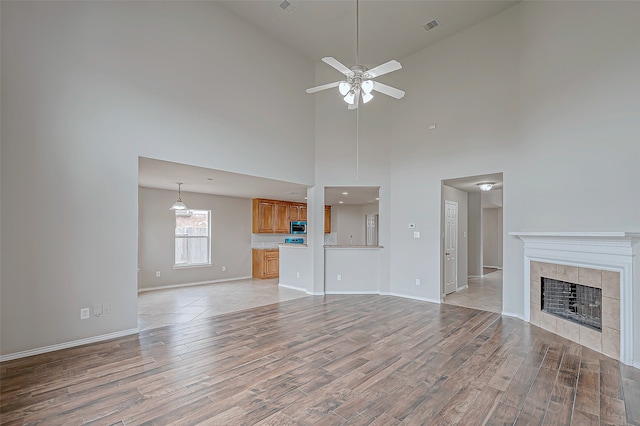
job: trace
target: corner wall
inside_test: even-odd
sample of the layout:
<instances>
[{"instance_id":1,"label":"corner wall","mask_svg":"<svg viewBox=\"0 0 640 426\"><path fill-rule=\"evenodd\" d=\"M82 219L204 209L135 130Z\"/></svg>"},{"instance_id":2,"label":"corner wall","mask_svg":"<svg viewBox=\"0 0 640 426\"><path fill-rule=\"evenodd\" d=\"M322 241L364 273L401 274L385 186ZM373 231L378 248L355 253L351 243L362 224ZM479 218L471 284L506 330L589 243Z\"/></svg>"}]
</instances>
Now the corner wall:
<instances>
[{"instance_id":1,"label":"corner wall","mask_svg":"<svg viewBox=\"0 0 640 426\"><path fill-rule=\"evenodd\" d=\"M407 96L393 108L393 143L391 147L392 247L390 263L392 291L433 299L440 297L440 181L453 176L471 176L504 170L504 266L503 313L521 318L524 312L523 249L520 241L506 234L510 231L638 231L640 227L640 168L636 165L640 154L640 97L640 51L638 47L640 2L522 2L504 12L402 60ZM405 228L414 217L422 229L422 239L414 240ZM418 292L412 282L418 276L424 276L426 285ZM429 130L428 124L437 123L436 130Z\"/></svg>"},{"instance_id":2,"label":"corner wall","mask_svg":"<svg viewBox=\"0 0 640 426\"><path fill-rule=\"evenodd\" d=\"M1 355L14 354L137 330L138 156L147 157L310 185L314 182L314 103L304 89L313 85L314 63L233 16L214 2L2 2L1 100L2 120L1 170L2 224ZM112 314L80 321L79 308L111 302ZM238 90L251 81L252 90ZM256 73L257 64L265 65Z\"/></svg>"}]
</instances>

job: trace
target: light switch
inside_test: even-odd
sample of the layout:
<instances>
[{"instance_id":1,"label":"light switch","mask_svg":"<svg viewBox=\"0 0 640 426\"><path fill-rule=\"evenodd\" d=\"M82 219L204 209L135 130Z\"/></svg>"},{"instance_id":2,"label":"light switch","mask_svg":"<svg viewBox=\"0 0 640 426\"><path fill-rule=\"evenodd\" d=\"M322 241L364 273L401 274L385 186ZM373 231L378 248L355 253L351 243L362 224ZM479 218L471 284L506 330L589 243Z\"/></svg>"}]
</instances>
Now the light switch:
<instances>
[{"instance_id":1,"label":"light switch","mask_svg":"<svg viewBox=\"0 0 640 426\"><path fill-rule=\"evenodd\" d=\"M418 239L416 238L420 238L420 231L414 231L415 232L413 234L414 238Z\"/></svg>"}]
</instances>

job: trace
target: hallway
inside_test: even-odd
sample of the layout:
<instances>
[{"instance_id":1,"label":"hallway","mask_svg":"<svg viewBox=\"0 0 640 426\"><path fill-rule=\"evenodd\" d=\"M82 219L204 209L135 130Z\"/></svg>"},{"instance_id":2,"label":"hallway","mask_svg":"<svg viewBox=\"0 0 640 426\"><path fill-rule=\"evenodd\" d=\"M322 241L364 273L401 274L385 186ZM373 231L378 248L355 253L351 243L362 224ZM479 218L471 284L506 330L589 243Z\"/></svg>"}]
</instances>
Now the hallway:
<instances>
[{"instance_id":1,"label":"hallway","mask_svg":"<svg viewBox=\"0 0 640 426\"><path fill-rule=\"evenodd\" d=\"M468 278L468 288L455 292L445 296L444 303L459 306L498 313L502 313L502 296L503 274L503 270L496 270L480 277Z\"/></svg>"}]
</instances>

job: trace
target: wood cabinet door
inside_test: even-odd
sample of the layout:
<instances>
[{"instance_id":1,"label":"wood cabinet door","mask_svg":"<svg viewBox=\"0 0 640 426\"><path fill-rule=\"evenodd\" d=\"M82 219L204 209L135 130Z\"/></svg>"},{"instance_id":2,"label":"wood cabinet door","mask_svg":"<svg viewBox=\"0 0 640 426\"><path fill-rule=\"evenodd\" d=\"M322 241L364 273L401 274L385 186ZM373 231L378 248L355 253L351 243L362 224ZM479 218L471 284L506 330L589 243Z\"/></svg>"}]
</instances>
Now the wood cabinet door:
<instances>
[{"instance_id":1,"label":"wood cabinet door","mask_svg":"<svg viewBox=\"0 0 640 426\"><path fill-rule=\"evenodd\" d=\"M331 231L331 206L325 206L324 219L324 233L330 233Z\"/></svg>"},{"instance_id":2,"label":"wood cabinet door","mask_svg":"<svg viewBox=\"0 0 640 426\"><path fill-rule=\"evenodd\" d=\"M265 254L264 273L264 278L274 278L279 276L279 250L271 251L273 250L267 250Z\"/></svg>"},{"instance_id":3,"label":"wood cabinet door","mask_svg":"<svg viewBox=\"0 0 640 426\"><path fill-rule=\"evenodd\" d=\"M288 234L290 230L289 209L289 203L283 202L275 202L275 233L281 233Z\"/></svg>"},{"instance_id":4,"label":"wood cabinet door","mask_svg":"<svg viewBox=\"0 0 640 426\"><path fill-rule=\"evenodd\" d=\"M290 221L307 221L307 205L302 203L290 203Z\"/></svg>"},{"instance_id":5,"label":"wood cabinet door","mask_svg":"<svg viewBox=\"0 0 640 426\"><path fill-rule=\"evenodd\" d=\"M254 200L253 233L275 233L275 220L274 222L276 207L275 202L266 200L258 200Z\"/></svg>"}]
</instances>

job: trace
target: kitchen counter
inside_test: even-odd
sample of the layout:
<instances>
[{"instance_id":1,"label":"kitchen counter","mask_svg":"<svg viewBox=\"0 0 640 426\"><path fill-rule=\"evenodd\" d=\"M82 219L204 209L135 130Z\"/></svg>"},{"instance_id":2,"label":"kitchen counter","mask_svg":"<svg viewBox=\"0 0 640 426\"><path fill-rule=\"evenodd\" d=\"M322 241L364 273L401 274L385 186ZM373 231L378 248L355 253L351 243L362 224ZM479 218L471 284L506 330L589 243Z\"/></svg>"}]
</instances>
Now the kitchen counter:
<instances>
[{"instance_id":1,"label":"kitchen counter","mask_svg":"<svg viewBox=\"0 0 640 426\"><path fill-rule=\"evenodd\" d=\"M281 243L261 243L257 244L253 244L251 247L253 249L262 250L277 249L281 247L304 248L308 247L307 244L301 244Z\"/></svg>"},{"instance_id":2,"label":"kitchen counter","mask_svg":"<svg viewBox=\"0 0 640 426\"><path fill-rule=\"evenodd\" d=\"M379 249L383 248L383 246L379 246L357 245L324 245L325 250L326 249Z\"/></svg>"}]
</instances>

